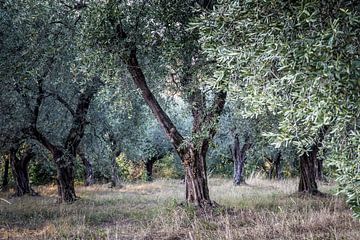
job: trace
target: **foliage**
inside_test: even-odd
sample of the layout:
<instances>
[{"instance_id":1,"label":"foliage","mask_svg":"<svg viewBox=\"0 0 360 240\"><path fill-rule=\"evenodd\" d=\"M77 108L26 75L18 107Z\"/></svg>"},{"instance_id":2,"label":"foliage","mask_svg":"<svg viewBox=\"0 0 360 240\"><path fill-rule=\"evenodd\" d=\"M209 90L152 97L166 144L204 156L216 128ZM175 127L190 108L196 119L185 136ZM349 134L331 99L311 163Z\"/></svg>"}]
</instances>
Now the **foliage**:
<instances>
[{"instance_id":1,"label":"foliage","mask_svg":"<svg viewBox=\"0 0 360 240\"><path fill-rule=\"evenodd\" d=\"M234 78L232 89L241 99L244 105L240 112L247 117L261 117L268 112L275 114L279 120L277 131L270 131L265 135L271 138L276 147L294 145L300 153L307 150L318 138L319 133L324 126L330 126L329 139L324 146L334 156L332 160L340 172L347 175L339 178L339 182L347 186L343 191L347 193L351 206L357 212L360 197L356 185L359 168L358 154L352 144L355 140L358 127L360 113L359 50L360 43L359 14L359 1L318 1L314 0L293 2L285 1L224 1L218 5L215 11L203 16L193 27L200 29L203 49L209 57L216 60L222 74L227 73ZM338 142L344 142L346 151L342 150L343 146Z\"/></svg>"}]
</instances>

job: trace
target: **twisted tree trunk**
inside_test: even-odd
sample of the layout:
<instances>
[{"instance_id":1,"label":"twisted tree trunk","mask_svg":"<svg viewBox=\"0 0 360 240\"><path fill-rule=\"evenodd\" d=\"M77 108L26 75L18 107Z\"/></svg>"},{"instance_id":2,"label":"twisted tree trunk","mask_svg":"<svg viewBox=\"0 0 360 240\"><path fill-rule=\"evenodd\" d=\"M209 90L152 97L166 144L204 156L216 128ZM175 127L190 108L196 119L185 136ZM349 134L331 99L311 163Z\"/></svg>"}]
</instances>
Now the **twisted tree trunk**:
<instances>
[{"instance_id":1,"label":"twisted tree trunk","mask_svg":"<svg viewBox=\"0 0 360 240\"><path fill-rule=\"evenodd\" d=\"M188 203L194 204L201 208L212 204L209 197L206 169L206 155L209 147L209 143L213 138L216 132L220 114L224 108L227 92L228 80L222 80L220 84L224 84L214 94L213 102L211 107L207 108L205 102L205 94L197 87L193 85L192 72L194 65L193 63L198 53L195 48L183 49L189 54L184 54L184 65L186 69L184 76L180 81L185 92L185 96L190 104L193 118L193 127L192 132L194 136L201 136L200 139L198 137L190 143L186 142L167 114L162 108L148 86L142 68L139 64L136 51L137 49L135 44L131 45L127 43L127 48L129 55L123 58L125 63L134 83L141 92L143 98L164 130L167 136L180 157L184 167L186 179L186 198ZM125 33L121 21L116 21L110 17L109 19L117 33L117 40L123 40L127 38L127 33ZM213 0L199 1L197 2L205 9L211 9L213 5Z\"/></svg>"}]
</instances>

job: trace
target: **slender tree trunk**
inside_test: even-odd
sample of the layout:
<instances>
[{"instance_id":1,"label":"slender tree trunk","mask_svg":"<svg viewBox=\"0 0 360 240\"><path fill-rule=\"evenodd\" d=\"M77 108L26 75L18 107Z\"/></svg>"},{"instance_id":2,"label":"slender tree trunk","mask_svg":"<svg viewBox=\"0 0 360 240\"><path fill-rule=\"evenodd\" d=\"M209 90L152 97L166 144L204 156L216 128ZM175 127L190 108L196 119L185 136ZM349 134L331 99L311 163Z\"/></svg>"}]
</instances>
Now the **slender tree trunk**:
<instances>
[{"instance_id":1,"label":"slender tree trunk","mask_svg":"<svg viewBox=\"0 0 360 240\"><path fill-rule=\"evenodd\" d=\"M93 168L91 162L87 159L84 150L80 148L79 147L77 153L83 164L85 168L85 186L89 186L94 184Z\"/></svg>"},{"instance_id":2,"label":"slender tree trunk","mask_svg":"<svg viewBox=\"0 0 360 240\"><path fill-rule=\"evenodd\" d=\"M153 181L153 166L156 160L153 159L155 158L151 158L149 159L145 162L146 174L146 181L149 182Z\"/></svg>"},{"instance_id":3,"label":"slender tree trunk","mask_svg":"<svg viewBox=\"0 0 360 240\"><path fill-rule=\"evenodd\" d=\"M110 187L115 188L122 188L121 179L120 181L119 172L119 167L116 161L117 156L120 156L115 154L112 158L111 161L111 183Z\"/></svg>"},{"instance_id":4,"label":"slender tree trunk","mask_svg":"<svg viewBox=\"0 0 360 240\"><path fill-rule=\"evenodd\" d=\"M275 178L279 180L280 178L281 180L281 152L279 152L276 158L274 163L275 167Z\"/></svg>"},{"instance_id":5,"label":"slender tree trunk","mask_svg":"<svg viewBox=\"0 0 360 240\"><path fill-rule=\"evenodd\" d=\"M8 191L8 186L9 170L9 156L5 156L4 159L4 171L2 181L2 185L1 190L4 192Z\"/></svg>"},{"instance_id":6,"label":"slender tree trunk","mask_svg":"<svg viewBox=\"0 0 360 240\"><path fill-rule=\"evenodd\" d=\"M238 158L234 163L234 185L240 185L245 183L244 170L245 163L245 159L243 158Z\"/></svg>"},{"instance_id":7,"label":"slender tree trunk","mask_svg":"<svg viewBox=\"0 0 360 240\"><path fill-rule=\"evenodd\" d=\"M75 193L74 180L74 162L75 156L68 154L65 155L63 152L59 152L57 151L53 156L57 166L57 174L58 190L58 194L60 198L60 202L72 203L73 202L77 200L77 197Z\"/></svg>"},{"instance_id":8,"label":"slender tree trunk","mask_svg":"<svg viewBox=\"0 0 360 240\"><path fill-rule=\"evenodd\" d=\"M246 160L246 152L251 146L251 145L248 141L247 137L245 138L245 142L242 148L240 148L240 143L238 134L235 134L234 144L232 152L234 165L234 185L240 185L245 182L244 173L244 168Z\"/></svg>"},{"instance_id":9,"label":"slender tree trunk","mask_svg":"<svg viewBox=\"0 0 360 240\"><path fill-rule=\"evenodd\" d=\"M24 154L25 155L20 158L16 157L17 152L17 148L12 148L10 151L10 159L12 170L13 175L16 185L16 189L15 196L21 197L22 196L26 194L35 195L37 195L34 191L30 186L29 178L28 173L28 165L31 159L34 155L30 150L24 153Z\"/></svg>"},{"instance_id":10,"label":"slender tree trunk","mask_svg":"<svg viewBox=\"0 0 360 240\"><path fill-rule=\"evenodd\" d=\"M114 133L111 130L109 133L109 137L110 147L112 151L111 162L111 176L110 187L115 188L122 188L121 180L119 176L119 167L116 161L117 157L119 157L122 151L121 150L120 145L115 137Z\"/></svg>"},{"instance_id":11,"label":"slender tree trunk","mask_svg":"<svg viewBox=\"0 0 360 240\"><path fill-rule=\"evenodd\" d=\"M270 162L271 165L268 173L268 177L270 180L274 178L273 177L274 173L273 175L275 167L273 162Z\"/></svg>"},{"instance_id":12,"label":"slender tree trunk","mask_svg":"<svg viewBox=\"0 0 360 240\"><path fill-rule=\"evenodd\" d=\"M316 180L322 181L324 180L323 169L323 159L321 159L317 158L316 163Z\"/></svg>"}]
</instances>

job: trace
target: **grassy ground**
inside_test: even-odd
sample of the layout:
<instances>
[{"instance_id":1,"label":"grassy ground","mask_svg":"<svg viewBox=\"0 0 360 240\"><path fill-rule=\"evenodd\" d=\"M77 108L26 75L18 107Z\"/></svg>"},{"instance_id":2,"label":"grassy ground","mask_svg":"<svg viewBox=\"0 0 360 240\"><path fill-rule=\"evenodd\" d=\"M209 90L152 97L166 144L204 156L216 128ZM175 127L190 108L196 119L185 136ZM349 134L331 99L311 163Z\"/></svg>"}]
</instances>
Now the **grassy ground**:
<instances>
[{"instance_id":1,"label":"grassy ground","mask_svg":"<svg viewBox=\"0 0 360 240\"><path fill-rule=\"evenodd\" d=\"M146 240L157 239L277 239L360 239L360 222L353 219L343 200L332 196L311 198L300 197L292 194L296 189L296 180L272 181L257 179L248 179L248 186L234 187L230 180L220 179L210 179L210 192L212 199L222 206L211 214L198 216L192 207L183 207L179 205L184 197L184 185L177 180L159 180L152 183L129 184L125 188L117 190L110 189L106 186L78 187L77 192L81 199L70 205L56 203L56 188L50 186L36 188L42 195L38 197L9 198L10 194L0 194L0 198L8 199L11 205L0 199L0 239L142 239ZM321 185L320 189L325 192L332 192L335 186L327 185Z\"/></svg>"}]
</instances>

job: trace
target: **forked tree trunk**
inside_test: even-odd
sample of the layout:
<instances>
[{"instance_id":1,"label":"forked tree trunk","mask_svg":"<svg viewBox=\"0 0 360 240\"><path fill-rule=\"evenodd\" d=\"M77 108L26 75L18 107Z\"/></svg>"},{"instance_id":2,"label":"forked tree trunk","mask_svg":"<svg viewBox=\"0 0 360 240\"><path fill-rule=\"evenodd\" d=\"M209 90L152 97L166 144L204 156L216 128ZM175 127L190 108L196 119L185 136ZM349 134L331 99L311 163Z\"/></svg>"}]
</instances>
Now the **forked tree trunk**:
<instances>
[{"instance_id":1,"label":"forked tree trunk","mask_svg":"<svg viewBox=\"0 0 360 240\"><path fill-rule=\"evenodd\" d=\"M70 154L66 154L57 152L54 156L55 161L57 166L57 174L58 190L58 194L60 198L59 201L62 202L71 203L77 200L77 197L75 193L74 180L74 161L75 157Z\"/></svg>"},{"instance_id":2,"label":"forked tree trunk","mask_svg":"<svg viewBox=\"0 0 360 240\"><path fill-rule=\"evenodd\" d=\"M94 184L94 180L93 169L91 162L87 159L84 150L80 148L79 147L77 153L83 164L85 168L85 186L89 186Z\"/></svg>"},{"instance_id":3,"label":"forked tree trunk","mask_svg":"<svg viewBox=\"0 0 360 240\"><path fill-rule=\"evenodd\" d=\"M74 186L74 161L76 157L77 149L84 134L85 128L88 123L86 119L90 104L93 98L102 84L100 78L96 76L92 78L83 92L79 96L75 111L63 98L57 94L57 98L73 116L72 125L62 146L58 146L51 143L52 142L37 129L37 121L39 117L41 106L44 99L45 93L43 86L44 79L49 69L44 73L44 77L38 79L38 95L36 99L36 104L34 107L31 126L27 131L31 136L37 140L52 153L54 161L57 166L57 177L59 200L62 202L72 203L77 199Z\"/></svg>"},{"instance_id":4,"label":"forked tree trunk","mask_svg":"<svg viewBox=\"0 0 360 240\"><path fill-rule=\"evenodd\" d=\"M205 158L210 142L213 138L216 132L216 126L219 120L219 117L224 107L227 94L226 86L223 90L217 91L214 96L212 106L207 108L205 102L205 96L198 87L194 91L190 87L192 80L190 70L193 66L193 58L188 56L184 57L184 62L189 71L180 81L182 86L188 94L186 94L192 109L192 115L194 119L193 126L193 134L197 136L202 135L203 139L198 142L189 144L184 142L184 138L177 129L167 114L161 107L157 100L147 85L146 79L137 58L136 48L136 44L128 44L129 55L123 58L128 70L132 77L134 83L141 92L143 98L153 113L155 117L164 130L167 136L173 145L181 159L185 169L186 181L186 198L188 203L194 203L200 207L210 204L209 193L207 183ZM116 30L117 40L122 41L128 37L127 33L125 32L121 22L109 17L109 21ZM213 0L199 1L197 2L205 9L211 9L213 5ZM228 80L224 80L221 85L228 86Z\"/></svg>"},{"instance_id":5,"label":"forked tree trunk","mask_svg":"<svg viewBox=\"0 0 360 240\"><path fill-rule=\"evenodd\" d=\"M252 145L248 142L249 140L246 136L245 141L245 142L242 148L240 147L240 143L238 134L235 134L234 141L234 145L232 150L232 154L234 165L234 185L240 185L245 182L244 173L244 168L246 160L246 152L251 146Z\"/></svg>"},{"instance_id":6,"label":"forked tree trunk","mask_svg":"<svg viewBox=\"0 0 360 240\"><path fill-rule=\"evenodd\" d=\"M24 155L19 158L16 156L17 152L17 148L12 148L10 151L10 160L12 169L12 173L15 181L16 187L15 196L16 196L20 197L26 194L35 195L37 195L33 189L30 186L29 178L28 173L28 165L34 154L29 150L24 153Z\"/></svg>"},{"instance_id":7,"label":"forked tree trunk","mask_svg":"<svg viewBox=\"0 0 360 240\"><path fill-rule=\"evenodd\" d=\"M9 170L9 158L10 157L6 156L4 158L4 171L2 181L1 191L5 192L8 191L8 186Z\"/></svg>"},{"instance_id":8,"label":"forked tree trunk","mask_svg":"<svg viewBox=\"0 0 360 240\"><path fill-rule=\"evenodd\" d=\"M197 135L206 134L204 138L196 144L196 149L193 144L186 143L184 147L184 138L179 132L169 117L162 108L147 85L145 77L137 59L136 48L133 48L125 62L135 84L140 90L145 101L162 127L181 159L185 170L186 182L186 199L188 203L194 204L201 208L211 205L207 181L206 170L206 155L209 146L209 142L214 136L216 132L216 126L219 120L219 117L224 107L227 94L227 91L220 91L216 93L210 110L207 109L202 99L204 98L199 89L190 92L189 100L192 105L192 114L194 119L193 124L193 134ZM126 36L120 30L118 33L119 37ZM186 82L190 79L185 79L184 82ZM118 27L116 29L123 29Z\"/></svg>"}]
</instances>

